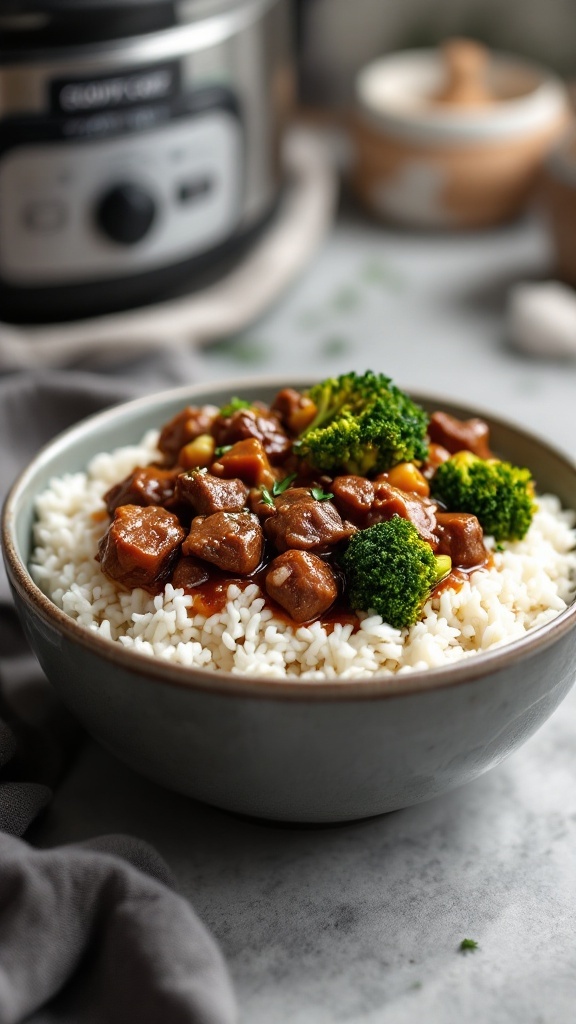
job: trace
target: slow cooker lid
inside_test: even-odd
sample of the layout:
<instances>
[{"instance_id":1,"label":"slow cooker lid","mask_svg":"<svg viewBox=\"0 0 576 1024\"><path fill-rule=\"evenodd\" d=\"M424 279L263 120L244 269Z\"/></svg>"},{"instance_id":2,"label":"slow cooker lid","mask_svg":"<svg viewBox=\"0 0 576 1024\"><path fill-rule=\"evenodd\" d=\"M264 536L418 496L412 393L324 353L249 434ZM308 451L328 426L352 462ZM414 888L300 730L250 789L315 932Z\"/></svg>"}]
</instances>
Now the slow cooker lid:
<instances>
[{"instance_id":1,"label":"slow cooker lid","mask_svg":"<svg viewBox=\"0 0 576 1024\"><path fill-rule=\"evenodd\" d=\"M67 18L79 16L84 17L88 13L98 13L109 18L117 13L147 11L154 8L172 11L175 20L179 23L221 10L242 6L242 0L0 0L0 21L12 22L22 18L63 16Z\"/></svg>"},{"instance_id":2,"label":"slow cooker lid","mask_svg":"<svg viewBox=\"0 0 576 1024\"><path fill-rule=\"evenodd\" d=\"M2 36L2 47L14 52L20 48L33 49L55 46L80 44L147 34L174 26L182 21L180 14L181 0L2 0L0 14L0 32Z\"/></svg>"},{"instance_id":3,"label":"slow cooker lid","mask_svg":"<svg viewBox=\"0 0 576 1024\"><path fill-rule=\"evenodd\" d=\"M0 0L0 60L10 63L45 56L44 51L117 41L151 34L217 16L223 16L237 9L266 6L275 0Z\"/></svg>"},{"instance_id":4,"label":"slow cooker lid","mask_svg":"<svg viewBox=\"0 0 576 1024\"><path fill-rule=\"evenodd\" d=\"M38 14L53 14L57 13L76 14L80 11L107 9L108 13L115 8L119 10L129 8L159 6L174 6L174 0L3 0L1 14L2 18L8 16Z\"/></svg>"},{"instance_id":5,"label":"slow cooker lid","mask_svg":"<svg viewBox=\"0 0 576 1024\"><path fill-rule=\"evenodd\" d=\"M71 43L78 37L78 42L142 34L194 21L241 6L247 0L0 0L0 31L3 43L8 39L13 48L18 42Z\"/></svg>"}]
</instances>

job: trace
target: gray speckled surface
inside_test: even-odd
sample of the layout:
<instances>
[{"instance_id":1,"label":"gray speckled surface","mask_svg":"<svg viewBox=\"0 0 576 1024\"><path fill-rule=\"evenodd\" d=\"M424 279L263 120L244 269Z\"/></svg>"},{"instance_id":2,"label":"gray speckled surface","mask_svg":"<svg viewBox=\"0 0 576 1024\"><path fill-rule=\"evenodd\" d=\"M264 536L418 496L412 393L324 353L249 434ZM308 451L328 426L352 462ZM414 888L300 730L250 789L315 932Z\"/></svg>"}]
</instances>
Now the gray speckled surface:
<instances>
[{"instance_id":1,"label":"gray speckled surface","mask_svg":"<svg viewBox=\"0 0 576 1024\"><path fill-rule=\"evenodd\" d=\"M89 745L58 795L36 838L45 845L112 831L131 832L151 841L168 861L183 890L222 945L236 985L243 1024L412 1024L572 1024L576 1014L576 697L574 691L550 720L514 757L479 780L427 804L359 824L325 829L280 828L244 821L168 793L134 775L95 745ZM529 425L567 451L576 443L576 365L524 359L507 348L503 335L503 305L508 282L548 273L547 243L536 221L467 239L393 235L350 217L341 222L310 269L282 303L246 336L204 351L200 361L206 378L262 372L322 374L369 366L386 372L408 387L455 395ZM465 936L479 941L478 950L463 955L457 948Z\"/></svg>"},{"instance_id":2,"label":"gray speckled surface","mask_svg":"<svg viewBox=\"0 0 576 1024\"><path fill-rule=\"evenodd\" d=\"M280 828L244 821L168 793L136 776L92 745L59 794L42 831L41 841L50 844L110 831L134 832L153 843L167 859L183 890L222 945L236 985L243 1024L326 1024L339 1021L360 1024L406 1024L415 1020L439 1024L517 1024L568 1024L573 1021L576 996L576 756L575 691L544 728L508 762L458 791L425 804L360 824L322 829ZM457 948L464 936L479 941L477 951L463 955Z\"/></svg>"}]
</instances>

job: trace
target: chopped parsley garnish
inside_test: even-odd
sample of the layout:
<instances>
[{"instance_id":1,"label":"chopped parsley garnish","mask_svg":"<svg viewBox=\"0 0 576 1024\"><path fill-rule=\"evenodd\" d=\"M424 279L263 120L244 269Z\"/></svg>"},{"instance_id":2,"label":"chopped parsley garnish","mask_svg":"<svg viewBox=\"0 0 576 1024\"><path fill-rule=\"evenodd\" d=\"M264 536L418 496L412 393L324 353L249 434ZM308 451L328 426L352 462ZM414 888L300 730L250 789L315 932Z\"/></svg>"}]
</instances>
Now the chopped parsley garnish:
<instances>
[{"instance_id":1,"label":"chopped parsley garnish","mask_svg":"<svg viewBox=\"0 0 576 1024\"><path fill-rule=\"evenodd\" d=\"M220 457L229 451L230 451L233 445L225 445L216 447L214 454L216 457Z\"/></svg>"},{"instance_id":2,"label":"chopped parsley garnish","mask_svg":"<svg viewBox=\"0 0 576 1024\"><path fill-rule=\"evenodd\" d=\"M274 508L274 497L280 496L283 492L287 490L296 477L297 473L294 473L289 475L281 481L274 481L271 493L265 486L261 486L261 499L264 505L268 507Z\"/></svg>"},{"instance_id":3,"label":"chopped parsley garnish","mask_svg":"<svg viewBox=\"0 0 576 1024\"><path fill-rule=\"evenodd\" d=\"M233 397L228 404L220 409L220 415L224 417L232 416L236 411L251 407L251 403L237 397Z\"/></svg>"},{"instance_id":4,"label":"chopped parsley garnish","mask_svg":"<svg viewBox=\"0 0 576 1024\"><path fill-rule=\"evenodd\" d=\"M273 485L272 492L273 496L278 496L282 494L286 490L287 490L296 477L297 473L294 473L289 475L281 481L275 481Z\"/></svg>"},{"instance_id":5,"label":"chopped parsley garnish","mask_svg":"<svg viewBox=\"0 0 576 1024\"><path fill-rule=\"evenodd\" d=\"M321 487L311 487L310 492L315 499L319 501L329 500L334 497L333 493L328 492L324 492Z\"/></svg>"},{"instance_id":6,"label":"chopped parsley garnish","mask_svg":"<svg viewBox=\"0 0 576 1024\"><path fill-rule=\"evenodd\" d=\"M465 938L460 942L459 951L465 953L470 951L474 951L479 948L479 944L476 940Z\"/></svg>"}]
</instances>

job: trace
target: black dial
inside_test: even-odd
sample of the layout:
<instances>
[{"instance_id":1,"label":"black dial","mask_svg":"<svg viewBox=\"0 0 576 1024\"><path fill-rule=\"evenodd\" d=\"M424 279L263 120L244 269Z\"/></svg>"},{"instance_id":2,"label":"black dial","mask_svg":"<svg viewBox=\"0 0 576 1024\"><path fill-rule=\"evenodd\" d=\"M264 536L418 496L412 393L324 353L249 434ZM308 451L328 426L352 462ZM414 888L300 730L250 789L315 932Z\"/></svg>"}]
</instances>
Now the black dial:
<instances>
[{"instance_id":1,"label":"black dial","mask_svg":"<svg viewBox=\"0 0 576 1024\"><path fill-rule=\"evenodd\" d=\"M101 231L110 239L122 245L133 245L142 240L151 228L156 214L156 205L151 195L140 185L129 182L122 182L110 188L99 200L96 209L96 221Z\"/></svg>"}]
</instances>

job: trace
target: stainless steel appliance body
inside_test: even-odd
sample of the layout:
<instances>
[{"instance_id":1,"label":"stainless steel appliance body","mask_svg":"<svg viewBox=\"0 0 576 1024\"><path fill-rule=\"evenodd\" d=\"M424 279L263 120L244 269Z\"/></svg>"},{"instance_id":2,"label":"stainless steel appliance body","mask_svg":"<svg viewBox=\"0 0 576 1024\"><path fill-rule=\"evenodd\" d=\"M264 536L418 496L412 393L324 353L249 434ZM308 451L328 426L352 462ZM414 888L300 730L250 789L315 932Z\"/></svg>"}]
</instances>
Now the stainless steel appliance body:
<instances>
[{"instance_id":1,"label":"stainless steel appliance body","mask_svg":"<svg viewBox=\"0 0 576 1024\"><path fill-rule=\"evenodd\" d=\"M207 266L225 258L255 232L272 210L281 184L279 142L291 95L290 25L287 0L147 0L75 0L8 0L0 14L0 318L24 321L67 319L127 308L166 295Z\"/></svg>"}]
</instances>

